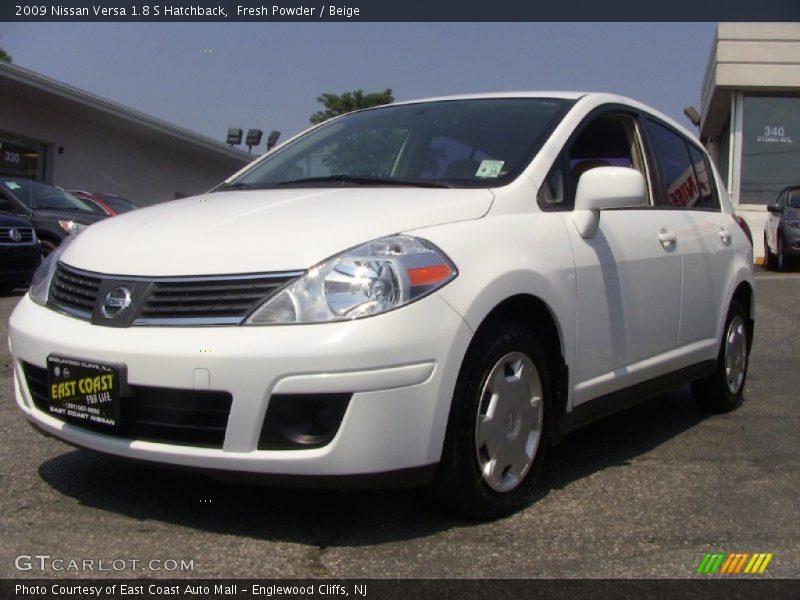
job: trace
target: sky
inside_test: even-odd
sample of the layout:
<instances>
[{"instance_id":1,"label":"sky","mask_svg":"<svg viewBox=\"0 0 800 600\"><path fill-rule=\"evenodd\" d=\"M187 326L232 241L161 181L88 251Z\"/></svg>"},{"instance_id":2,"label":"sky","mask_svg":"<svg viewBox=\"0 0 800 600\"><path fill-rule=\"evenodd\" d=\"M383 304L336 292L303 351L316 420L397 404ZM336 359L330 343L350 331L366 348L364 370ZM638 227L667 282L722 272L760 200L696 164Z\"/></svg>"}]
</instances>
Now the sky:
<instances>
[{"instance_id":1,"label":"sky","mask_svg":"<svg viewBox=\"0 0 800 600\"><path fill-rule=\"evenodd\" d=\"M223 142L229 127L281 130L283 140L309 126L308 117L321 107L315 99L323 92L339 93L359 89L369 92L391 88L397 101L460 93L523 90L573 90L614 92L642 101L691 128L682 110L690 104L699 108L701 84L716 29L716 23L156 23L5 23L0 23L0 44L18 65Z\"/></svg>"}]
</instances>

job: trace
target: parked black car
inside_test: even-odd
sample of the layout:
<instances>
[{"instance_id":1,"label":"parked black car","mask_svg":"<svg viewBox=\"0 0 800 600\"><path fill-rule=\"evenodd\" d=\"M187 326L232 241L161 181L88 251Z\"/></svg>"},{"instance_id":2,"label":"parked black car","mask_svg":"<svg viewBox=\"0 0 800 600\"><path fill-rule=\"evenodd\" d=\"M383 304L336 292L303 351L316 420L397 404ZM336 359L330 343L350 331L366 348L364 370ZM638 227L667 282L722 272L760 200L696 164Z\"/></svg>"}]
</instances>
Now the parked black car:
<instances>
[{"instance_id":1,"label":"parked black car","mask_svg":"<svg viewBox=\"0 0 800 600\"><path fill-rule=\"evenodd\" d=\"M41 247L31 221L24 218L0 212L0 292L9 291L20 285L29 285L34 272L41 262Z\"/></svg>"},{"instance_id":2,"label":"parked black car","mask_svg":"<svg viewBox=\"0 0 800 600\"><path fill-rule=\"evenodd\" d=\"M800 257L800 185L794 185L786 188L779 193L776 205L768 205L769 216L765 223L764 236L765 255L767 267L783 271L788 267L790 259Z\"/></svg>"},{"instance_id":3,"label":"parked black car","mask_svg":"<svg viewBox=\"0 0 800 600\"><path fill-rule=\"evenodd\" d=\"M36 181L19 178L0 177L0 211L9 212L29 218L32 222L42 247L44 257L56 248L65 237L108 216L101 209L88 201L79 199L59 188Z\"/></svg>"}]
</instances>

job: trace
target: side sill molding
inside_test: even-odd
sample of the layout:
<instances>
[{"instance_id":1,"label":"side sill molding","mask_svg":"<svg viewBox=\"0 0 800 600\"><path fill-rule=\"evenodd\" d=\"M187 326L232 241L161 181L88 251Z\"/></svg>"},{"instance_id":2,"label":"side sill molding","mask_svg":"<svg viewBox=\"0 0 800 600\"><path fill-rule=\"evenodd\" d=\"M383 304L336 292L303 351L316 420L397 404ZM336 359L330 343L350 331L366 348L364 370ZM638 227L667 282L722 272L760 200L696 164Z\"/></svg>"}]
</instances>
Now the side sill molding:
<instances>
[{"instance_id":1,"label":"side sill molding","mask_svg":"<svg viewBox=\"0 0 800 600\"><path fill-rule=\"evenodd\" d=\"M622 389L586 402L577 407L566 415L564 432L570 432L599 419L632 406L671 389L710 375L714 372L716 365L716 360L707 360L666 374L650 380Z\"/></svg>"}]
</instances>

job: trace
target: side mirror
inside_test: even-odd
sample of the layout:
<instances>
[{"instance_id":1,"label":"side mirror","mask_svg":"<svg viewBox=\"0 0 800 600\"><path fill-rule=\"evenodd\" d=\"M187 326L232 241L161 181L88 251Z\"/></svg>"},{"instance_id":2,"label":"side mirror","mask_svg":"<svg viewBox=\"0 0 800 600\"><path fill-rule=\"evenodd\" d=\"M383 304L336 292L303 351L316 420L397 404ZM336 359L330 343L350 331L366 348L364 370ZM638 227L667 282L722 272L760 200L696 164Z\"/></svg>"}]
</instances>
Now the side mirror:
<instances>
[{"instance_id":1,"label":"side mirror","mask_svg":"<svg viewBox=\"0 0 800 600\"><path fill-rule=\"evenodd\" d=\"M607 209L642 206L646 196L646 187L644 177L639 171L630 168L608 166L591 169L583 173L578 181L573 212L573 221L581 237L590 238L595 235L599 224L600 211Z\"/></svg>"},{"instance_id":2,"label":"side mirror","mask_svg":"<svg viewBox=\"0 0 800 600\"><path fill-rule=\"evenodd\" d=\"M770 204L772 205L767 205L767 210L771 213L782 213L783 211L782 207L778 204Z\"/></svg>"}]
</instances>

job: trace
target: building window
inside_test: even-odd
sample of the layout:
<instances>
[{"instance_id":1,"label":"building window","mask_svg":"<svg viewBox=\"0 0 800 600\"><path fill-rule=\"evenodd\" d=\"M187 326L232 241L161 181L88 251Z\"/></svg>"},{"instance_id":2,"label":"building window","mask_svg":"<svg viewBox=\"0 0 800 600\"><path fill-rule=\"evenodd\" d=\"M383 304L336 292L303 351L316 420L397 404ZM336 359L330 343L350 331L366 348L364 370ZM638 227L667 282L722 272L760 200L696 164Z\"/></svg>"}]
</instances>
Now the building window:
<instances>
[{"instance_id":1,"label":"building window","mask_svg":"<svg viewBox=\"0 0 800 600\"><path fill-rule=\"evenodd\" d=\"M0 134L0 176L17 177L44 181L45 146L10 136Z\"/></svg>"},{"instance_id":2,"label":"building window","mask_svg":"<svg viewBox=\"0 0 800 600\"><path fill-rule=\"evenodd\" d=\"M768 204L775 203L779 192L787 186L800 183L800 97L782 97L744 96L741 180L739 199L739 204Z\"/></svg>"}]
</instances>

